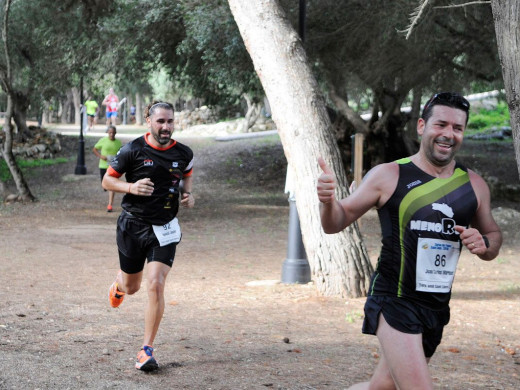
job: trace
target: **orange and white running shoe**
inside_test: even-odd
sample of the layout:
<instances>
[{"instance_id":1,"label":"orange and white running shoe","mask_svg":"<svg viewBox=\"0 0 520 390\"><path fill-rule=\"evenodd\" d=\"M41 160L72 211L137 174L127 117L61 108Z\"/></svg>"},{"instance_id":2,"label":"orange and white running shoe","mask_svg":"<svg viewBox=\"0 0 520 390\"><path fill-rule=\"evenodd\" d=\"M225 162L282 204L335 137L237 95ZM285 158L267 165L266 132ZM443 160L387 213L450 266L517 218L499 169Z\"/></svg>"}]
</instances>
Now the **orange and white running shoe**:
<instances>
[{"instance_id":1,"label":"orange and white running shoe","mask_svg":"<svg viewBox=\"0 0 520 390\"><path fill-rule=\"evenodd\" d=\"M151 346L145 345L139 352L137 355L137 358L135 366L137 370L147 371L147 372L156 370L159 368L158 364L153 355L154 350Z\"/></svg>"},{"instance_id":2,"label":"orange and white running shoe","mask_svg":"<svg viewBox=\"0 0 520 390\"><path fill-rule=\"evenodd\" d=\"M109 290L109 300L111 307L116 308L123 302L124 297L125 293L118 290L118 285L116 281L114 281L110 287Z\"/></svg>"}]
</instances>

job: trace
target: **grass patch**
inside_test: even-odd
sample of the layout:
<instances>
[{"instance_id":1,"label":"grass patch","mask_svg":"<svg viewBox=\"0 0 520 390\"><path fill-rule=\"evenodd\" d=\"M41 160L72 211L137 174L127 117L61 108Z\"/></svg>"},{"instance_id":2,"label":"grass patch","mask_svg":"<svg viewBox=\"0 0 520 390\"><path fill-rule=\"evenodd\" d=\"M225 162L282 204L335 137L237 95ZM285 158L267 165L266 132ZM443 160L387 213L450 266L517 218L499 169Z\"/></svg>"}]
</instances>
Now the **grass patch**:
<instances>
[{"instance_id":1,"label":"grass patch","mask_svg":"<svg viewBox=\"0 0 520 390\"><path fill-rule=\"evenodd\" d=\"M512 282L514 283L511 283L503 284L501 287L502 290L509 293L516 293L520 291L520 284Z\"/></svg>"},{"instance_id":2,"label":"grass patch","mask_svg":"<svg viewBox=\"0 0 520 390\"><path fill-rule=\"evenodd\" d=\"M63 163L67 163L72 160L72 158L58 157L60 158L48 159L30 159L26 160L20 159L16 159L17 164L22 172L25 176L31 170L35 168ZM0 160L0 180L5 181L12 179L11 173L5 161L6 160Z\"/></svg>"},{"instance_id":3,"label":"grass patch","mask_svg":"<svg viewBox=\"0 0 520 390\"><path fill-rule=\"evenodd\" d=\"M475 133L484 132L493 128L500 128L506 126L510 126L510 114L506 102L499 102L494 110L483 109L485 108L479 109L477 113L472 112L469 119L468 126L469 133Z\"/></svg>"},{"instance_id":4,"label":"grass patch","mask_svg":"<svg viewBox=\"0 0 520 390\"><path fill-rule=\"evenodd\" d=\"M347 312L345 318L345 320L349 323L353 323L357 321L355 320L359 320L363 318L364 316L364 314L358 311L354 311L352 312Z\"/></svg>"}]
</instances>

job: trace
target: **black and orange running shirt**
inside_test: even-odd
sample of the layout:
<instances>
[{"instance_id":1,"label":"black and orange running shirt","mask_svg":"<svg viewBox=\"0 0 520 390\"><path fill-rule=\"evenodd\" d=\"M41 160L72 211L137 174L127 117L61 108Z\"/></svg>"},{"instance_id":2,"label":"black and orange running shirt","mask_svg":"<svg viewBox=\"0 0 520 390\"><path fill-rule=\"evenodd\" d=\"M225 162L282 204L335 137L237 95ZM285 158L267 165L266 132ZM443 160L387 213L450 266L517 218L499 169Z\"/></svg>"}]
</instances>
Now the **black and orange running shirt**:
<instances>
[{"instance_id":1,"label":"black and orange running shirt","mask_svg":"<svg viewBox=\"0 0 520 390\"><path fill-rule=\"evenodd\" d=\"M126 193L123 198L121 205L124 210L152 225L163 225L171 221L177 214L179 207L179 185L182 179L192 175L193 165L193 152L189 147L178 142L174 141L165 148L158 148L150 144L147 139L152 135L148 133L123 146L118 153L108 169L107 174L118 178L125 174L127 182L132 183L144 178L149 178L154 184L154 190L151 196L139 196Z\"/></svg>"},{"instance_id":2,"label":"black and orange running shirt","mask_svg":"<svg viewBox=\"0 0 520 390\"><path fill-rule=\"evenodd\" d=\"M439 310L448 306L451 295L451 288L461 249L459 234L453 227L459 225L468 227L476 212L478 203L466 168L457 163L452 176L448 178L438 178L431 176L420 169L408 157L397 161L399 168L399 177L396 189L385 205L378 210L382 233L382 248L375 272L372 278L369 295L385 295L403 298L434 310Z\"/></svg>"}]
</instances>

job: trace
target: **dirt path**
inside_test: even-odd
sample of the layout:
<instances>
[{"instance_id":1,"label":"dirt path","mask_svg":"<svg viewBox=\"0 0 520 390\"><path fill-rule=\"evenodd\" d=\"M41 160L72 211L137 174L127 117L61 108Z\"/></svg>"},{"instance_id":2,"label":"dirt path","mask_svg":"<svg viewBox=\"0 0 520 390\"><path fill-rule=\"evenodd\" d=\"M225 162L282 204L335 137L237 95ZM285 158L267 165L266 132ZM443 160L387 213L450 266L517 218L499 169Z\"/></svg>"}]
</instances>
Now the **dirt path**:
<instances>
[{"instance_id":1,"label":"dirt path","mask_svg":"<svg viewBox=\"0 0 520 390\"><path fill-rule=\"evenodd\" d=\"M208 139L182 139L194 148L198 157L195 180L196 209L181 212L180 219L184 234L166 289L167 307L155 346L161 369L149 375L133 369L133 360L141 342L145 289L128 298L118 310L108 308L107 290L118 269L115 241L115 222L120 208L111 214L105 212L106 195L100 188L94 156L90 153L94 140L87 138L87 176L74 177L74 164L43 168L29 176L30 187L41 201L30 205L11 204L0 207L0 389L342 389L368 378L378 360L377 339L360 334L364 299L320 298L312 285L285 285L270 282L279 280L286 251L288 204L283 191L286 164L277 139L216 143ZM438 389L520 389L520 355L519 318L520 266L516 254L520 248L516 229L519 213L509 209L497 210L507 242L498 260L485 264L464 252L460 262L452 303L452 317L441 346L431 362L432 374ZM377 257L379 229L373 212L362 221L364 235L372 260Z\"/></svg>"}]
</instances>

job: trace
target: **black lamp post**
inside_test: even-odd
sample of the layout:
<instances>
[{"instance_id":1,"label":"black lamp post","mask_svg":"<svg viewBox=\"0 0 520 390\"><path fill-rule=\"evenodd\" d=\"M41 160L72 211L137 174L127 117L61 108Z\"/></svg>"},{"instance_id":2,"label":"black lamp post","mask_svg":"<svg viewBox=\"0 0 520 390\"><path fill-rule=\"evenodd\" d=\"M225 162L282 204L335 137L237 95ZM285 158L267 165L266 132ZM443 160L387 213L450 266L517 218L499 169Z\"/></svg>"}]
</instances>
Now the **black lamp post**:
<instances>
[{"instance_id":1,"label":"black lamp post","mask_svg":"<svg viewBox=\"0 0 520 390\"><path fill-rule=\"evenodd\" d=\"M84 109L83 104L83 78L81 75L80 82L80 131L78 149L78 153L77 162L75 170L75 175L85 175L87 172L85 161L84 141L83 132L83 113Z\"/></svg>"}]
</instances>

